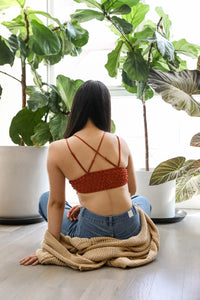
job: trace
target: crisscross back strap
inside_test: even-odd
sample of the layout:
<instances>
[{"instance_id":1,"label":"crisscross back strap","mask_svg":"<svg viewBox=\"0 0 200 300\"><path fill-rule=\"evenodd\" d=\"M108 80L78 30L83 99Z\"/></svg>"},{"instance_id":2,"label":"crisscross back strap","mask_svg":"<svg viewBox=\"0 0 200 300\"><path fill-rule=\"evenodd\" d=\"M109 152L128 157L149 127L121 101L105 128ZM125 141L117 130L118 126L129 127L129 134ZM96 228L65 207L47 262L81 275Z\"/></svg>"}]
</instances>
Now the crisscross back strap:
<instances>
[{"instance_id":1,"label":"crisscross back strap","mask_svg":"<svg viewBox=\"0 0 200 300\"><path fill-rule=\"evenodd\" d=\"M86 174L87 172L85 168L84 168L75 155L72 151L70 147L67 139L66 138L66 142L69 149L72 155L82 169L83 169Z\"/></svg>"},{"instance_id":2,"label":"crisscross back strap","mask_svg":"<svg viewBox=\"0 0 200 300\"><path fill-rule=\"evenodd\" d=\"M95 154L93 158L89 167L88 171L84 168L80 162L72 151L66 138L66 142L71 153L79 165L85 172L86 173L90 171L94 163L95 159L98 153L98 155L99 155L112 165L115 167L117 166L119 167L121 160L121 150L119 137L117 135L118 142L119 156L118 165L115 164L106 157L99 152L99 150L101 146L103 139L105 135L105 131L102 136L99 144L97 149L96 149L89 144L87 142L77 135L74 134L75 138L76 137L84 143L95 152Z\"/></svg>"}]
</instances>

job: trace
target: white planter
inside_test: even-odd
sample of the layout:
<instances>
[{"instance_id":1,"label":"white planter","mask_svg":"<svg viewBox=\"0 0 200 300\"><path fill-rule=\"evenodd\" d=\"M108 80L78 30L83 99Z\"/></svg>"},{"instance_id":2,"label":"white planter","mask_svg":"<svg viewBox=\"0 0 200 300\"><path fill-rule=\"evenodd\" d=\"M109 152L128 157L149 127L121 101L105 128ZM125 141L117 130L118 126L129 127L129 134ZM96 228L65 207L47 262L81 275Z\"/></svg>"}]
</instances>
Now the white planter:
<instances>
[{"instance_id":1,"label":"white planter","mask_svg":"<svg viewBox=\"0 0 200 300\"><path fill-rule=\"evenodd\" d=\"M49 189L48 184L48 179L46 167L47 147L43 147L39 148L35 147L7 146L0 146L0 218L30 218L38 216L38 201L41 194Z\"/></svg>"},{"instance_id":2,"label":"white planter","mask_svg":"<svg viewBox=\"0 0 200 300\"><path fill-rule=\"evenodd\" d=\"M152 206L151 217L154 218L171 218L175 217L175 198L176 184L175 180L171 181L158 185L153 186L149 186L149 183L151 175L152 175L153 169L149 171L146 171L143 169L139 170L136 170L137 194L141 195L147 198L150 202Z\"/></svg>"}]
</instances>

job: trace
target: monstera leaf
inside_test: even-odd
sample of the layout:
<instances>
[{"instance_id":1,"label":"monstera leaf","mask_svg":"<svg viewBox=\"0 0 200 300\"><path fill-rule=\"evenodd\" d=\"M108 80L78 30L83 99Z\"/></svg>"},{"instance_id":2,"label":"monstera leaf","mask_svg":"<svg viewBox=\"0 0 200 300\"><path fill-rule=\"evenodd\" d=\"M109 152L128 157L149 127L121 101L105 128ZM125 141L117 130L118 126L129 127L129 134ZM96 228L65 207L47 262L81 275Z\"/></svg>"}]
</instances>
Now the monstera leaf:
<instances>
[{"instance_id":1,"label":"monstera leaf","mask_svg":"<svg viewBox=\"0 0 200 300\"><path fill-rule=\"evenodd\" d=\"M148 80L148 84L159 94L161 95L163 100L168 103L172 105L175 109L180 110L186 111L188 115L193 116L200 116L200 104L194 99L192 95L200 94L200 71L194 70L184 70L179 72L169 71L171 72L166 72L158 70L151 70Z\"/></svg>"}]
</instances>

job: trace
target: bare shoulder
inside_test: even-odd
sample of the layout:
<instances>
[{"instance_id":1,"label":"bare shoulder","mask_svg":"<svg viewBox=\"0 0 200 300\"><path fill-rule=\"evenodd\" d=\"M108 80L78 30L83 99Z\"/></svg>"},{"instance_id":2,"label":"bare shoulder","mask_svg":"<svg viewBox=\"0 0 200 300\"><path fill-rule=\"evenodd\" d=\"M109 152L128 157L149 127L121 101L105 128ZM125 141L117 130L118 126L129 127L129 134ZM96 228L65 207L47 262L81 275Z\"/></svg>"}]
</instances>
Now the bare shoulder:
<instances>
[{"instance_id":1,"label":"bare shoulder","mask_svg":"<svg viewBox=\"0 0 200 300\"><path fill-rule=\"evenodd\" d=\"M66 147L66 142L63 138L62 140L55 141L50 144L48 148L48 157L52 159L56 160L56 158L60 157L60 156L63 152Z\"/></svg>"}]
</instances>

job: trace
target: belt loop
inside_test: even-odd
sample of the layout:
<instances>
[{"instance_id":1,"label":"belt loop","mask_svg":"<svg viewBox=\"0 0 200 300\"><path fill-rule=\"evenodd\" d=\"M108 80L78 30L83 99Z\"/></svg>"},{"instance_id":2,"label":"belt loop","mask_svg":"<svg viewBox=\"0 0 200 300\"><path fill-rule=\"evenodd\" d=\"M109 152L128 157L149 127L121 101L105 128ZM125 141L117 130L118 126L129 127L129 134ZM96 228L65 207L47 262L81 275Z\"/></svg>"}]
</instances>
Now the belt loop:
<instances>
[{"instance_id":1,"label":"belt loop","mask_svg":"<svg viewBox=\"0 0 200 300\"><path fill-rule=\"evenodd\" d=\"M112 216L109 216L109 226L112 226Z\"/></svg>"}]
</instances>

